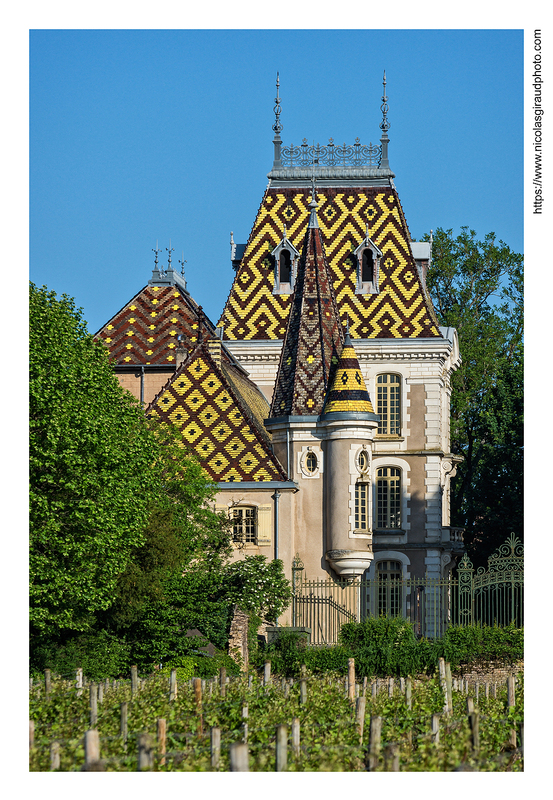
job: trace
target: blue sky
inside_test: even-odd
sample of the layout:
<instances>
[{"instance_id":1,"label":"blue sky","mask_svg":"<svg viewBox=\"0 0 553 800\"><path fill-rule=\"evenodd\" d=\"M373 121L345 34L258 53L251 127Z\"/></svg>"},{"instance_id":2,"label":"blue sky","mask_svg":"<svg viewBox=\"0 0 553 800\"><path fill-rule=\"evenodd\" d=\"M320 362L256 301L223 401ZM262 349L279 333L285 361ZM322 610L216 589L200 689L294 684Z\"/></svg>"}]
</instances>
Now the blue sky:
<instances>
[{"instance_id":1,"label":"blue sky","mask_svg":"<svg viewBox=\"0 0 553 800\"><path fill-rule=\"evenodd\" d=\"M32 30L30 36L30 277L37 284L74 297L94 333L149 281L157 240L165 263L170 240L175 267L183 252L189 291L216 323L231 286L230 230L239 244L247 240L271 170L276 71L280 73L284 143L319 142L376 142L380 136L382 76L386 69L390 128L390 163L412 236L417 240L430 229L472 227L482 239L490 230L517 252L523 251L523 31L515 30Z\"/></svg>"}]
</instances>

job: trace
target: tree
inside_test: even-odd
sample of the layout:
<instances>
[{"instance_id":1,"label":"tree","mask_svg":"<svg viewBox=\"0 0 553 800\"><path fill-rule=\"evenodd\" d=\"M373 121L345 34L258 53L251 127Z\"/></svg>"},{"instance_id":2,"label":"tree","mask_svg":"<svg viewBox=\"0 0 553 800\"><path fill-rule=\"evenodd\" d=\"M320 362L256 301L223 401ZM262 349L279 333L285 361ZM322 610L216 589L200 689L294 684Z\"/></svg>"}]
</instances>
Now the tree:
<instances>
[{"instance_id":1,"label":"tree","mask_svg":"<svg viewBox=\"0 0 553 800\"><path fill-rule=\"evenodd\" d=\"M469 555L475 565L485 565L490 554L513 532L522 538L523 501L522 497L523 421L522 403L523 359L523 258L490 233L481 241L476 240L476 232L464 226L455 238L451 230L438 229L433 236L432 261L427 278L427 285L441 325L454 327L458 331L462 365L452 376L451 425L451 450L463 457L451 486L452 524L465 527L465 541Z\"/></svg>"},{"instance_id":2,"label":"tree","mask_svg":"<svg viewBox=\"0 0 553 800\"><path fill-rule=\"evenodd\" d=\"M30 284L30 441L30 619L34 634L55 634L65 630L82 631L88 629L95 613L111 605L118 576L125 570L132 552L144 542L144 531L159 482L151 467L154 436L145 424L142 411L130 395L122 390L110 366L106 349L94 341L72 299Z\"/></svg>"}]
</instances>

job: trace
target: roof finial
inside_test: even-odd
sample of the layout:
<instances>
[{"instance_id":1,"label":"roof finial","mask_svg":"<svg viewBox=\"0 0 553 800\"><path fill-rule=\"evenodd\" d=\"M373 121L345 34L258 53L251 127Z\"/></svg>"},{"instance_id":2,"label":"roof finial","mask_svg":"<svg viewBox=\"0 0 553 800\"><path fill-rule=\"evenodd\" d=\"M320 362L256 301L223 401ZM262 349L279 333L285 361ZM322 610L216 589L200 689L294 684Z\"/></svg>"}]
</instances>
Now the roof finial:
<instances>
[{"instance_id":1,"label":"roof finial","mask_svg":"<svg viewBox=\"0 0 553 800\"><path fill-rule=\"evenodd\" d=\"M184 264L188 262L184 258L184 253L182 250L182 259L177 262L181 264L181 274L184 279L185 272L184 268Z\"/></svg>"},{"instance_id":2,"label":"roof finial","mask_svg":"<svg viewBox=\"0 0 553 800\"><path fill-rule=\"evenodd\" d=\"M276 94L274 110L275 114L275 121L272 127L275 134L273 141L274 147L274 159L273 168L282 166L281 155L281 147L282 141L280 136L280 132L282 129L282 125L280 121L280 115L281 111L279 89L280 85L279 78L279 74L277 71L276 88Z\"/></svg>"},{"instance_id":3,"label":"roof finial","mask_svg":"<svg viewBox=\"0 0 553 800\"><path fill-rule=\"evenodd\" d=\"M169 248L165 248L168 252L168 265L167 270L170 271L172 270L171 258L171 254L174 250L175 249L171 247L171 239Z\"/></svg>"},{"instance_id":4,"label":"roof finial","mask_svg":"<svg viewBox=\"0 0 553 800\"><path fill-rule=\"evenodd\" d=\"M381 109L383 116L380 126L382 131L381 142L381 157L379 167L385 169L389 169L388 150L389 137L387 132L390 126L387 118L388 106L387 102L388 100L386 93L386 74L384 70L383 79L383 92Z\"/></svg>"},{"instance_id":5,"label":"roof finial","mask_svg":"<svg viewBox=\"0 0 553 800\"><path fill-rule=\"evenodd\" d=\"M156 247L154 250L153 247L151 251L155 253L155 257L154 261L155 265L155 269L158 270L158 256L159 252L161 252L158 247L158 240L156 240Z\"/></svg>"}]
</instances>

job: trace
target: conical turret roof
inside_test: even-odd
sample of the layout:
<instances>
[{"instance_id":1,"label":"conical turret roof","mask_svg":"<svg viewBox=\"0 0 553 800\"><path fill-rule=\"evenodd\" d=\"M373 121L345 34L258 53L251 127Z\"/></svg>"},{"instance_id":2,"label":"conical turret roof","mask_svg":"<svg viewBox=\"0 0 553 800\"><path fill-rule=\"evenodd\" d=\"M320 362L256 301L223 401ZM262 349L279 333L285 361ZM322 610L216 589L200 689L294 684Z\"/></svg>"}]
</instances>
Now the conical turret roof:
<instances>
[{"instance_id":1,"label":"conical turret roof","mask_svg":"<svg viewBox=\"0 0 553 800\"><path fill-rule=\"evenodd\" d=\"M270 417L316 415L322 412L327 391L342 348L343 336L333 287L317 220L315 193L314 189L310 206L311 214L298 271L275 387Z\"/></svg>"},{"instance_id":2,"label":"conical turret roof","mask_svg":"<svg viewBox=\"0 0 553 800\"><path fill-rule=\"evenodd\" d=\"M360 368L359 362L348 332L334 375L324 408L324 414L340 412L375 414Z\"/></svg>"}]
</instances>

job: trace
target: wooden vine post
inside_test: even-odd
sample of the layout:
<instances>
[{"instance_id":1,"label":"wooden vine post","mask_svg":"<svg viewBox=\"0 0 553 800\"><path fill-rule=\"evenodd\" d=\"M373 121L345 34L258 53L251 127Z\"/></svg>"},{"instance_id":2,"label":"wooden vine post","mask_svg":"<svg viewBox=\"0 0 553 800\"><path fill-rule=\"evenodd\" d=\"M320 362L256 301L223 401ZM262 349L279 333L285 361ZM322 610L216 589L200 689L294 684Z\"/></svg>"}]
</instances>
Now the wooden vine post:
<instances>
[{"instance_id":1,"label":"wooden vine post","mask_svg":"<svg viewBox=\"0 0 553 800\"><path fill-rule=\"evenodd\" d=\"M221 666L219 675L220 695L222 698L226 698L226 668Z\"/></svg>"},{"instance_id":2,"label":"wooden vine post","mask_svg":"<svg viewBox=\"0 0 553 800\"><path fill-rule=\"evenodd\" d=\"M276 727L276 756L275 771L285 771L287 767L288 728L287 725L281 724Z\"/></svg>"},{"instance_id":3,"label":"wooden vine post","mask_svg":"<svg viewBox=\"0 0 553 800\"><path fill-rule=\"evenodd\" d=\"M381 740L382 718L379 716L371 716L370 723L369 751L368 764L368 771L376 771L378 767L381 747Z\"/></svg>"},{"instance_id":4,"label":"wooden vine post","mask_svg":"<svg viewBox=\"0 0 553 800\"><path fill-rule=\"evenodd\" d=\"M385 765L385 772L400 772L399 763L399 750L400 752L399 744L395 743L390 743L386 745L384 753Z\"/></svg>"},{"instance_id":5,"label":"wooden vine post","mask_svg":"<svg viewBox=\"0 0 553 800\"><path fill-rule=\"evenodd\" d=\"M131 666L131 696L133 696L137 693L138 689L138 681L137 666Z\"/></svg>"},{"instance_id":6,"label":"wooden vine post","mask_svg":"<svg viewBox=\"0 0 553 800\"><path fill-rule=\"evenodd\" d=\"M138 747L137 770L140 771L147 771L153 768L154 764L154 752L150 735L142 732L138 737Z\"/></svg>"},{"instance_id":7,"label":"wooden vine post","mask_svg":"<svg viewBox=\"0 0 553 800\"><path fill-rule=\"evenodd\" d=\"M83 672L82 668L76 668L76 677L75 681L76 687L76 692L77 696L81 696L83 688Z\"/></svg>"},{"instance_id":8,"label":"wooden vine post","mask_svg":"<svg viewBox=\"0 0 553 800\"><path fill-rule=\"evenodd\" d=\"M54 771L60 769L60 743L57 741L53 741L50 745L50 771Z\"/></svg>"},{"instance_id":9,"label":"wooden vine post","mask_svg":"<svg viewBox=\"0 0 553 800\"><path fill-rule=\"evenodd\" d=\"M357 730L359 737L359 742L361 746L363 739L364 723L366 704L366 699L365 695L361 695L363 696L358 697L356 703L356 720Z\"/></svg>"},{"instance_id":10,"label":"wooden vine post","mask_svg":"<svg viewBox=\"0 0 553 800\"><path fill-rule=\"evenodd\" d=\"M193 685L194 683L194 693L195 699L196 711L199 717L199 736L202 737L203 735L203 718L202 695L202 682L201 678L194 678Z\"/></svg>"},{"instance_id":11,"label":"wooden vine post","mask_svg":"<svg viewBox=\"0 0 553 800\"><path fill-rule=\"evenodd\" d=\"M292 750L295 758L298 758L300 754L300 722L299 718L295 717L292 721Z\"/></svg>"},{"instance_id":12,"label":"wooden vine post","mask_svg":"<svg viewBox=\"0 0 553 800\"><path fill-rule=\"evenodd\" d=\"M166 752L166 720L163 718L157 718L157 749L159 760L159 766L164 766L166 762L165 756Z\"/></svg>"},{"instance_id":13,"label":"wooden vine post","mask_svg":"<svg viewBox=\"0 0 553 800\"><path fill-rule=\"evenodd\" d=\"M219 727L212 727L210 731L211 759L211 767L214 771L219 769L220 761L221 735L221 731Z\"/></svg>"},{"instance_id":14,"label":"wooden vine post","mask_svg":"<svg viewBox=\"0 0 553 800\"><path fill-rule=\"evenodd\" d=\"M120 735L123 741L124 746L126 747L128 734L128 706L127 702L122 702L120 708Z\"/></svg>"},{"instance_id":15,"label":"wooden vine post","mask_svg":"<svg viewBox=\"0 0 553 800\"><path fill-rule=\"evenodd\" d=\"M45 687L46 699L50 699L49 698L51 691L51 673L50 669L45 669L44 671Z\"/></svg>"},{"instance_id":16,"label":"wooden vine post","mask_svg":"<svg viewBox=\"0 0 553 800\"><path fill-rule=\"evenodd\" d=\"M170 673L169 686L169 700L172 702L176 700L177 696L177 673L176 668L172 668Z\"/></svg>"},{"instance_id":17,"label":"wooden vine post","mask_svg":"<svg viewBox=\"0 0 553 800\"><path fill-rule=\"evenodd\" d=\"M85 768L89 768L100 760L100 742L98 730L86 730L84 737L85 764Z\"/></svg>"},{"instance_id":18,"label":"wooden vine post","mask_svg":"<svg viewBox=\"0 0 553 800\"><path fill-rule=\"evenodd\" d=\"M95 728L97 724L98 717L97 702L97 686L95 683L91 683L89 689L89 700L90 722L90 728Z\"/></svg>"},{"instance_id":19,"label":"wooden vine post","mask_svg":"<svg viewBox=\"0 0 553 800\"><path fill-rule=\"evenodd\" d=\"M440 683L444 697L444 713L448 714L452 711L451 694L451 679L448 684L445 660L442 656L438 659Z\"/></svg>"},{"instance_id":20,"label":"wooden vine post","mask_svg":"<svg viewBox=\"0 0 553 800\"><path fill-rule=\"evenodd\" d=\"M230 745L230 772L249 772L249 754L247 745L243 743L234 743Z\"/></svg>"},{"instance_id":21,"label":"wooden vine post","mask_svg":"<svg viewBox=\"0 0 553 800\"><path fill-rule=\"evenodd\" d=\"M355 699L355 658L348 658L348 698L352 704Z\"/></svg>"}]
</instances>

